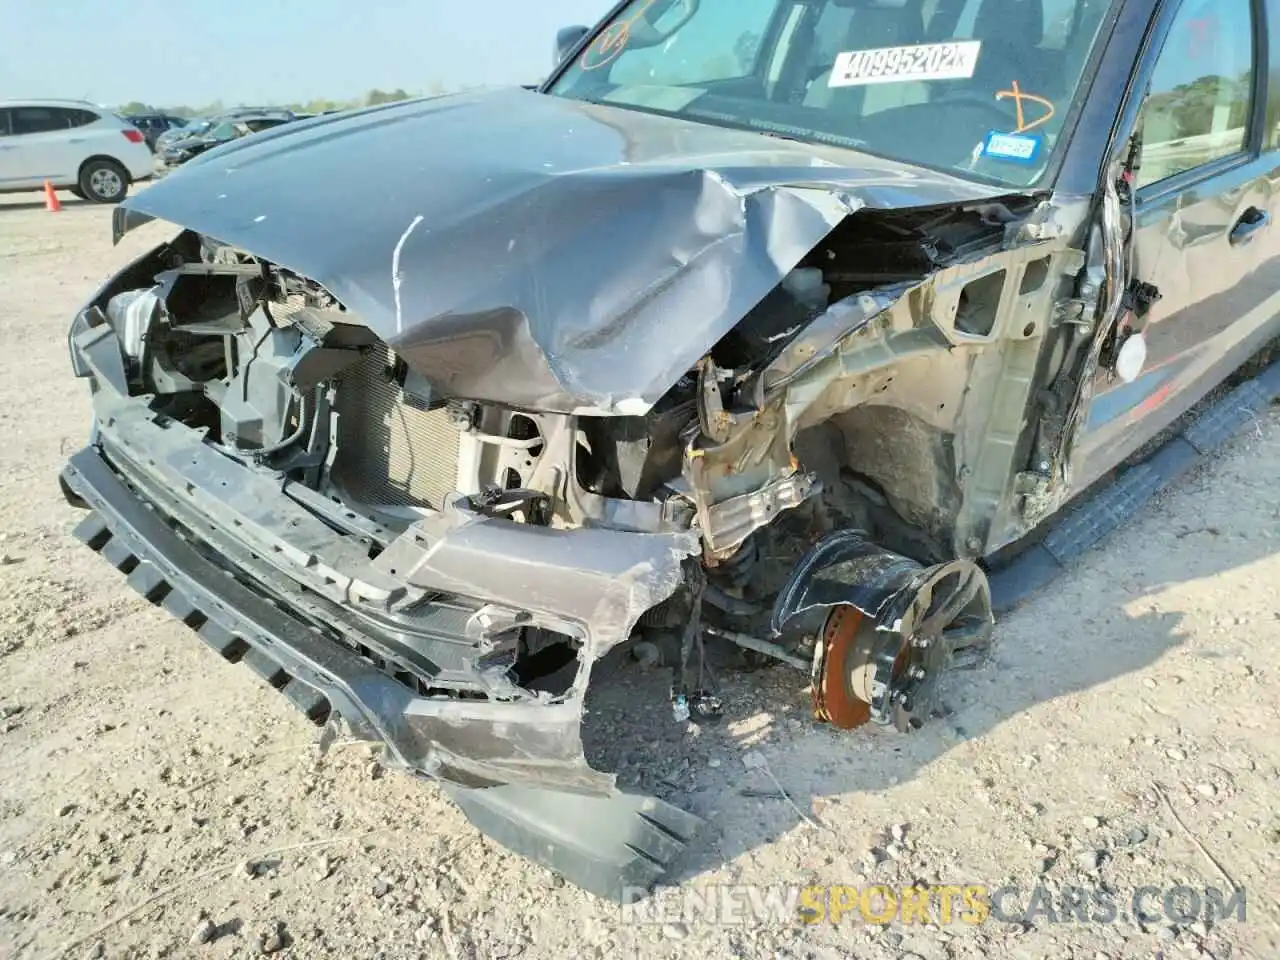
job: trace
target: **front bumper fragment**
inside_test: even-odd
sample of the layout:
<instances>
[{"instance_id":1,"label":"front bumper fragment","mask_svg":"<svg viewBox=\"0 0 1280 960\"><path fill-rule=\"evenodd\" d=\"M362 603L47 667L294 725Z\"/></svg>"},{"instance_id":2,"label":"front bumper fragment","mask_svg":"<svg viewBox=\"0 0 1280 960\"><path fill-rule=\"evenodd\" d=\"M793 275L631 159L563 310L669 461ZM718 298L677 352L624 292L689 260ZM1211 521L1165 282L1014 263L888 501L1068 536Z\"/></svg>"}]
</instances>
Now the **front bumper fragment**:
<instances>
[{"instance_id":1,"label":"front bumper fragment","mask_svg":"<svg viewBox=\"0 0 1280 960\"><path fill-rule=\"evenodd\" d=\"M225 659L246 664L318 724L338 712L360 737L385 744L392 757L416 773L446 780L445 790L484 833L597 895L615 899L658 881L698 829L700 819L654 798L611 791L589 795L595 781L576 782L576 772L582 765L579 736L580 705L446 702L419 695L379 668L373 660L340 646L280 595L236 565L222 563L194 537L171 505L134 491L138 483L119 474L97 448L89 447L72 456L60 479L69 500L87 505L90 510L74 535L120 570L138 593L174 614Z\"/></svg>"}]
</instances>

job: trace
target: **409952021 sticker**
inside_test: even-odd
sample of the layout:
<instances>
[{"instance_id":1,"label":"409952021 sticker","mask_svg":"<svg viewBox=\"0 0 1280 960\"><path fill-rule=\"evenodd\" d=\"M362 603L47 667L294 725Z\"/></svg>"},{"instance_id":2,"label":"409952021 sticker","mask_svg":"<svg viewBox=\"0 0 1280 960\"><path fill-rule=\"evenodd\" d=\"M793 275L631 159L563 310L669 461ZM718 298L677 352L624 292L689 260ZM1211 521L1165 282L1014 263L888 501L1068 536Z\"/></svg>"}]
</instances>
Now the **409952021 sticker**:
<instances>
[{"instance_id":1,"label":"409952021 sticker","mask_svg":"<svg viewBox=\"0 0 1280 960\"><path fill-rule=\"evenodd\" d=\"M829 87L851 86L926 80L963 79L973 76L981 50L982 41L972 40L882 48L842 52L837 56L829 81Z\"/></svg>"}]
</instances>

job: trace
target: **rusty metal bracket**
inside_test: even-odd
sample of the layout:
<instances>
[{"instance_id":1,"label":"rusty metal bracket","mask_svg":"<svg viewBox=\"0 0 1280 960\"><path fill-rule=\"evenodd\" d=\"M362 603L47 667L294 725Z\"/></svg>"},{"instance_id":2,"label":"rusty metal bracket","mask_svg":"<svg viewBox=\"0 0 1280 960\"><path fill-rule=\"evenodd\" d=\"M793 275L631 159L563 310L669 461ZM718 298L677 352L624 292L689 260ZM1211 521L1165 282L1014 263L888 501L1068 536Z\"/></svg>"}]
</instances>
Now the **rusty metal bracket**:
<instances>
[{"instance_id":1,"label":"rusty metal bracket","mask_svg":"<svg viewBox=\"0 0 1280 960\"><path fill-rule=\"evenodd\" d=\"M703 535L711 553L718 557L726 557L740 546L756 530L770 523L783 512L797 507L822 489L816 474L798 472L777 478L756 490L700 509L699 514Z\"/></svg>"}]
</instances>

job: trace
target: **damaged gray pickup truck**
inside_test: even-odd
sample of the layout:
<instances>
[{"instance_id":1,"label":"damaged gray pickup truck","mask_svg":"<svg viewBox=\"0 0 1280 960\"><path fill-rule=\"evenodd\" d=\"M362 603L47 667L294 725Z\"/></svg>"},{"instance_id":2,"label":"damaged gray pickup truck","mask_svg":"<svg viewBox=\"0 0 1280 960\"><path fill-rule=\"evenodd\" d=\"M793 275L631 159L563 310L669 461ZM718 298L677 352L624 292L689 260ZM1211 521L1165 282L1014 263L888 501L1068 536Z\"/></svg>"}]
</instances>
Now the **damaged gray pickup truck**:
<instances>
[{"instance_id":1,"label":"damaged gray pickup truck","mask_svg":"<svg viewBox=\"0 0 1280 960\"><path fill-rule=\"evenodd\" d=\"M655 882L694 835L699 819L656 798L624 792L585 761L580 731L595 664L641 640L667 646L673 723L711 723L721 710L707 650L732 644L811 673L814 715L843 729L871 721L911 731L930 717L948 663L989 643L993 619L989 574L1073 498L1131 457L1277 334L1277 86L1261 0L630 0L594 28L562 31L557 72L540 88L445 96L301 122L208 152L116 210L116 236L154 218L181 230L106 283L73 319L71 363L93 392L94 434L61 474L67 499L90 510L77 535L227 659L247 663L321 725L339 718L409 771L438 780L481 830L602 896Z\"/></svg>"}]
</instances>

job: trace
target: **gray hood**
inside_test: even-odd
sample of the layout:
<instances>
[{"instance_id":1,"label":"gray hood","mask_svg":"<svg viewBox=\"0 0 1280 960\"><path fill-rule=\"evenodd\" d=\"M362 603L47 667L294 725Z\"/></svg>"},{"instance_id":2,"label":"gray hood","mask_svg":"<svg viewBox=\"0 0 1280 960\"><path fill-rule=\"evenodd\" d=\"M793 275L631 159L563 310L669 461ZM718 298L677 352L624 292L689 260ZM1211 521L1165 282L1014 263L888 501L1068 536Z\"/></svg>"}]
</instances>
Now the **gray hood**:
<instances>
[{"instance_id":1,"label":"gray hood","mask_svg":"<svg viewBox=\"0 0 1280 960\"><path fill-rule=\"evenodd\" d=\"M649 408L845 217L861 207L917 207L991 199L1005 191L857 153L516 89L415 101L287 125L213 149L131 199L117 211L116 234L154 216L246 250L322 284L439 390L448 395L563 413L640 414Z\"/></svg>"}]
</instances>

